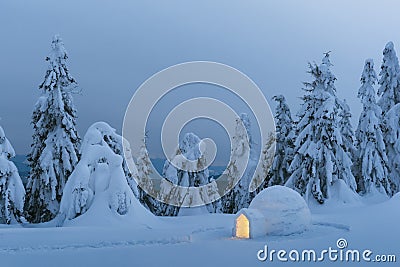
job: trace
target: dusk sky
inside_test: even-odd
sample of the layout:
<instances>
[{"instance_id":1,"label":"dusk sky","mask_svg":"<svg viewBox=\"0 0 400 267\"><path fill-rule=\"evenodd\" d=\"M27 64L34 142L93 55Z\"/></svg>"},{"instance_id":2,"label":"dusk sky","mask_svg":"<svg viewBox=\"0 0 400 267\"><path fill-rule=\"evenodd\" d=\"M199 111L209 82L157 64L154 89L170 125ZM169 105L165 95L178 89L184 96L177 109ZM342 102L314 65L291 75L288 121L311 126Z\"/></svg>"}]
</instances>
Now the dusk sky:
<instances>
[{"instance_id":1,"label":"dusk sky","mask_svg":"<svg viewBox=\"0 0 400 267\"><path fill-rule=\"evenodd\" d=\"M324 52L331 50L332 69L338 79L336 84L338 97L347 99L353 114L352 126L356 127L361 106L357 93L361 71L366 58L373 58L378 73L382 58L382 51L386 43L391 40L400 52L400 4L396 1L282 1L182 1L75 1L40 1L0 0L0 87L1 91L0 122L18 154L29 153L32 131L30 120L33 107L40 93L38 87L43 80L47 66L46 60L53 34L60 34L69 53L69 69L82 89L82 94L74 96L79 118L77 124L81 138L92 123L104 120L120 132L125 110L136 88L153 74L169 66L188 61L203 60L220 62L231 66L245 73L260 87L273 108L271 97L280 93L285 95L294 115L299 108L302 82L310 80L307 70L307 63L315 61L319 64ZM160 104L164 110L172 109L176 104L192 96L191 90L199 95L212 94L212 89L203 90L198 86L189 87L175 98ZM232 105L241 109L236 100L216 90L216 97L233 101ZM155 132L160 127L161 119L156 119L148 127ZM200 130L200 136L210 130ZM222 132L217 134L226 138Z\"/></svg>"}]
</instances>

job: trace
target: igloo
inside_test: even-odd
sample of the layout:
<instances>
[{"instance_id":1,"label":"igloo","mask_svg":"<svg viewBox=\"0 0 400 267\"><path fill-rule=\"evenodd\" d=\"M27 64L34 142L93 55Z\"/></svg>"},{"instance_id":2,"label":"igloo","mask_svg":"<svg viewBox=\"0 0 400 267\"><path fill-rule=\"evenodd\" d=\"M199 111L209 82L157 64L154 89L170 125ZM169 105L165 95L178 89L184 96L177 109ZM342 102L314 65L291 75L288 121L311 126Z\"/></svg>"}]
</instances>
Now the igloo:
<instances>
[{"instance_id":1,"label":"igloo","mask_svg":"<svg viewBox=\"0 0 400 267\"><path fill-rule=\"evenodd\" d=\"M233 231L234 237L241 238L254 238L267 235L288 235L305 231L311 226L311 213L303 197L295 191L285 186L273 186L263 190L254 198L249 207L241 210L236 214Z\"/></svg>"}]
</instances>

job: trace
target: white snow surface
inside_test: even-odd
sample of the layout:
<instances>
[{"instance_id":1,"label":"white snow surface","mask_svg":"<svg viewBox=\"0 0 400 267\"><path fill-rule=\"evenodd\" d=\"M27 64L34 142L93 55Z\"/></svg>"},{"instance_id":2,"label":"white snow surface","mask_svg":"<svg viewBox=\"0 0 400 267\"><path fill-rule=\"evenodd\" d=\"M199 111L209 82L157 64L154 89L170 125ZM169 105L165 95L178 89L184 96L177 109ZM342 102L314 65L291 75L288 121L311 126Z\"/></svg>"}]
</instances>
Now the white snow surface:
<instances>
[{"instance_id":1,"label":"white snow surface","mask_svg":"<svg viewBox=\"0 0 400 267\"><path fill-rule=\"evenodd\" d=\"M1 266L59 266L189 266L193 267L214 266L347 266L341 261L334 262L328 261L315 263L303 262L279 262L275 258L274 262L261 262L257 260L257 252L268 245L269 249L301 250L306 249L322 250L331 247L336 250L336 242L340 237L347 240L349 249L370 249L375 254L396 254L398 263L385 263L378 264L362 262L354 262L349 266L398 266L400 247L398 229L400 222L400 194L396 194L391 200L372 205L361 204L356 207L349 206L342 208L332 206L316 211L312 210L312 225L310 229L302 233L283 236L278 235L246 240L231 238L234 215L212 214L194 216L159 218L160 223L150 228L139 227L135 224L121 224L122 218L113 216L103 225L89 225L79 220L67 227L31 228L4 225L0 227L0 248Z\"/></svg>"}]
</instances>

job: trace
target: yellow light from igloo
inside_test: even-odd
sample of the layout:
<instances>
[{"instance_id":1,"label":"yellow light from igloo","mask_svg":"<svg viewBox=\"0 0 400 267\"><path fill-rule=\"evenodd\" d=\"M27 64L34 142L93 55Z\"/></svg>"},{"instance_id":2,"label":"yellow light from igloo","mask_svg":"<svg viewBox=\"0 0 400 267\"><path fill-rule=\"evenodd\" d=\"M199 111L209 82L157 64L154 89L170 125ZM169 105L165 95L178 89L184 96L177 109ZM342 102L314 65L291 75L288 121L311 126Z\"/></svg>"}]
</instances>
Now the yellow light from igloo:
<instances>
[{"instance_id":1,"label":"yellow light from igloo","mask_svg":"<svg viewBox=\"0 0 400 267\"><path fill-rule=\"evenodd\" d=\"M236 237L239 238L246 238L246 239L250 238L249 233L249 221L245 215L241 214L236 219Z\"/></svg>"}]
</instances>

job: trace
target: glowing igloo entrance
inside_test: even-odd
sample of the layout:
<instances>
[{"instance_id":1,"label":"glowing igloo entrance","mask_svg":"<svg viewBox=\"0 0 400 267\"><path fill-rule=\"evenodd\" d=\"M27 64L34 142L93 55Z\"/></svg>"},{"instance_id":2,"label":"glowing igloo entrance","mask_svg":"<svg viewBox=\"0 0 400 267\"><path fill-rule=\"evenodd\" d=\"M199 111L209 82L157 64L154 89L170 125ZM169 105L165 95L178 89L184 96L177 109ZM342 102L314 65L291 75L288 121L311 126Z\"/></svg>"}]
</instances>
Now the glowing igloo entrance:
<instances>
[{"instance_id":1,"label":"glowing igloo entrance","mask_svg":"<svg viewBox=\"0 0 400 267\"><path fill-rule=\"evenodd\" d=\"M245 215L244 214L240 214L236 219L236 237L239 238L250 238L249 227L249 221Z\"/></svg>"}]
</instances>

